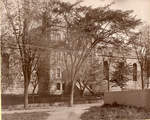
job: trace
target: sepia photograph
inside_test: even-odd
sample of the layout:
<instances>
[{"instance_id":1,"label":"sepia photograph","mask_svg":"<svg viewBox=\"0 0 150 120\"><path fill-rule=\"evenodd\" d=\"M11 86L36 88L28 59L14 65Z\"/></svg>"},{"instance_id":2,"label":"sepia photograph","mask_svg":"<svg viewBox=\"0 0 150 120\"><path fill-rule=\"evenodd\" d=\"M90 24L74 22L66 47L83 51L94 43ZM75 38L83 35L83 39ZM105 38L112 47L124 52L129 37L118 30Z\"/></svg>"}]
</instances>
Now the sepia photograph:
<instances>
[{"instance_id":1,"label":"sepia photograph","mask_svg":"<svg viewBox=\"0 0 150 120\"><path fill-rule=\"evenodd\" d=\"M4 120L129 120L150 120L150 0L0 0L0 6L1 22L0 26L1 30L0 34L1 38L1 104L1 119Z\"/></svg>"}]
</instances>

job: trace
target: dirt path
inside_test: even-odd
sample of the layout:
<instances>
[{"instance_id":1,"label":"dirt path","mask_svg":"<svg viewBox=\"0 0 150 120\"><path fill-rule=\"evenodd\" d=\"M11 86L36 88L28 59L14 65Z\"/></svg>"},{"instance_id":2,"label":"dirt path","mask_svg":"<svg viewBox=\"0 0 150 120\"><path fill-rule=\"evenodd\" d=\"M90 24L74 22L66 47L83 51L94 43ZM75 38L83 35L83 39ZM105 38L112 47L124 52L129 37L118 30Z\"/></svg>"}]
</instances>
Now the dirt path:
<instances>
[{"instance_id":1,"label":"dirt path","mask_svg":"<svg viewBox=\"0 0 150 120\"><path fill-rule=\"evenodd\" d=\"M103 100L101 103L88 104L84 104L76 105L73 107L58 107L54 109L53 110L53 111L47 113L51 115L50 116L47 120L81 120L80 118L81 114L88 110L88 108L90 108L92 106L101 106L103 104Z\"/></svg>"},{"instance_id":2,"label":"dirt path","mask_svg":"<svg viewBox=\"0 0 150 120\"><path fill-rule=\"evenodd\" d=\"M81 120L80 118L81 114L88 110L88 108L90 108L92 106L101 106L103 104L103 100L98 103L84 104L73 105L75 106L73 107L67 107L53 106L45 108L38 108L26 110L15 110L11 111L7 110L2 110L1 113L3 114L7 114L22 113L40 112L45 112L49 114L49 116L47 120Z\"/></svg>"}]
</instances>

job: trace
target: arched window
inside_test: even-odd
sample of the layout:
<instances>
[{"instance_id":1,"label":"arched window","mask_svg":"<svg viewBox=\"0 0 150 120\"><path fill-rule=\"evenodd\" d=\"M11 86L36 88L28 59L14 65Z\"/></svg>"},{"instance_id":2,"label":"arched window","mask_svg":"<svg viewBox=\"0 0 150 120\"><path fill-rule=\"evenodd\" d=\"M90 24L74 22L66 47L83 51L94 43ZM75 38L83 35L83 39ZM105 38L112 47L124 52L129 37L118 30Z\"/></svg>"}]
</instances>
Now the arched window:
<instances>
[{"instance_id":1,"label":"arched window","mask_svg":"<svg viewBox=\"0 0 150 120\"><path fill-rule=\"evenodd\" d=\"M133 81L137 81L137 64L135 62L133 65Z\"/></svg>"},{"instance_id":2,"label":"arched window","mask_svg":"<svg viewBox=\"0 0 150 120\"><path fill-rule=\"evenodd\" d=\"M104 61L103 63L103 67L104 79L107 80L109 79L109 68L108 61Z\"/></svg>"}]
</instances>

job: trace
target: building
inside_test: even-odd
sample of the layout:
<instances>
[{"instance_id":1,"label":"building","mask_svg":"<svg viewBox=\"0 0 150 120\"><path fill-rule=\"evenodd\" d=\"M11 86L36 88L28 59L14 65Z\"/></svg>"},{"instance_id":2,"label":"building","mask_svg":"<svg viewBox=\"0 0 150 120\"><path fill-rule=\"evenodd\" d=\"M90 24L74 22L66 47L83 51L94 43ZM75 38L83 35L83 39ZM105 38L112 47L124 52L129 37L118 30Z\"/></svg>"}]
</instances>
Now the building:
<instances>
[{"instance_id":1,"label":"building","mask_svg":"<svg viewBox=\"0 0 150 120\"><path fill-rule=\"evenodd\" d=\"M64 52L66 51L57 48L54 48L46 50L39 51L41 56L38 62L38 68L37 73L39 82L35 92L37 94L55 94L59 95L64 93L69 94L70 90L70 83L69 79L66 74L66 70L64 56ZM108 54L98 54L95 49L91 52L91 56L89 56L85 62L85 63L92 64L93 60L94 59L98 59L100 64L100 72L101 76L96 80L101 84L98 84L94 82L88 85L85 92L90 95L91 91L95 93L103 92L107 91L108 85L108 81L106 77L107 75L108 77L108 68L106 67L109 62L110 62L110 58L113 57L113 60L111 61L111 65L113 64L115 60L119 60L121 58L120 55L113 54L115 55L111 56ZM131 81L128 82L126 87L125 90L141 89L141 87L140 68L139 63L134 52L132 50L131 55L125 55L126 60L134 70L132 75L131 76ZM55 29L52 33L54 34L47 34L46 36L46 40L50 40L50 43L54 45L59 41L65 39L65 35L58 29ZM18 87L16 83L14 86L6 91L6 93L19 94L23 94L23 85L22 87ZM80 86L76 83L75 89L76 93L80 94ZM113 83L110 83L110 91L115 90L121 90L117 87L111 87ZM29 94L31 94L33 89L33 87L30 83L29 90ZM112 66L110 66L109 72L111 69ZM80 54L74 54L77 56ZM104 61L107 63L105 64L104 65ZM70 52L72 52L71 49ZM110 80L110 75L109 78Z\"/></svg>"}]
</instances>

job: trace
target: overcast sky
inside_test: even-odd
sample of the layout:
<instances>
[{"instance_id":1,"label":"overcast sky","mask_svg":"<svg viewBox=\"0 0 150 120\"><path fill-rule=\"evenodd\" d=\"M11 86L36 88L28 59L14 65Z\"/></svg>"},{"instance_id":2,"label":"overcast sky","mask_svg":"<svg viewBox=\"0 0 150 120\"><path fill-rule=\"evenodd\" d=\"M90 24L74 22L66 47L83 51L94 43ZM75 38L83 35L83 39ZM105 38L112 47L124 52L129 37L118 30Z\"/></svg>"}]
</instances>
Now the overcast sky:
<instances>
[{"instance_id":1,"label":"overcast sky","mask_svg":"<svg viewBox=\"0 0 150 120\"><path fill-rule=\"evenodd\" d=\"M97 7L101 6L106 5L114 1L115 1L115 4L114 4L110 7L114 9L131 10L134 10L134 13L132 14L137 15L137 18L139 18L144 22L145 22L150 25L150 0L83 0L85 1L80 4L83 5ZM72 3L76 2L76 0L61 0L67 2L68 2L68 1Z\"/></svg>"}]
</instances>

